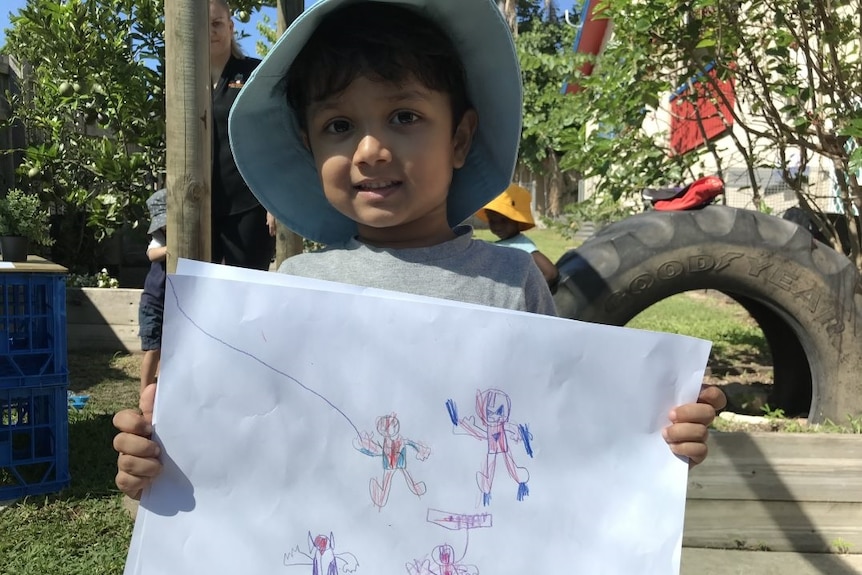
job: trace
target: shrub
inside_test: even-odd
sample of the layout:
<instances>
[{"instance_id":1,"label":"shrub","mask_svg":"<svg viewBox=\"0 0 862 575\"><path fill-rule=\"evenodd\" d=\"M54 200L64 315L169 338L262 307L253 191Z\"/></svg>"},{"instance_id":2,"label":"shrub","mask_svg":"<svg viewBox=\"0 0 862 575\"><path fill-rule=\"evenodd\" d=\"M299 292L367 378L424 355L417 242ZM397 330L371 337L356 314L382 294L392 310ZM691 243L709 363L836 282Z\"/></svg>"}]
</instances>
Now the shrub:
<instances>
[{"instance_id":1,"label":"shrub","mask_svg":"<svg viewBox=\"0 0 862 575\"><path fill-rule=\"evenodd\" d=\"M0 198L0 235L9 236L20 236L28 238L33 243L48 246L52 244L53 240L50 235L49 211L43 207L40 198L33 194L29 194L17 189L11 189L4 198Z\"/></svg>"}]
</instances>

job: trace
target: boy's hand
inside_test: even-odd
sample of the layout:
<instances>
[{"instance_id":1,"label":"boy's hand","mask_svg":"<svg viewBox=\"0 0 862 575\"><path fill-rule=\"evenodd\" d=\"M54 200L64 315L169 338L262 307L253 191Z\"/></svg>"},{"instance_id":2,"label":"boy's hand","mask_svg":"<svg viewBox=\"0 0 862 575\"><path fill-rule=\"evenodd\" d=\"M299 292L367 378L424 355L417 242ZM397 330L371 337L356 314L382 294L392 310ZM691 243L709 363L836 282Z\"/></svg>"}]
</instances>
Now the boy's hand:
<instances>
[{"instance_id":1,"label":"boy's hand","mask_svg":"<svg viewBox=\"0 0 862 575\"><path fill-rule=\"evenodd\" d=\"M141 394L139 405L141 413L135 410L123 410L114 415L113 424L121 432L115 436L113 443L114 449L119 452L115 482L118 488L133 499L140 499L142 491L161 472L162 466L158 458L160 450L157 444L150 439L152 432L152 420L156 388L156 384L147 385Z\"/></svg>"},{"instance_id":2,"label":"boy's hand","mask_svg":"<svg viewBox=\"0 0 862 575\"><path fill-rule=\"evenodd\" d=\"M674 454L689 458L690 468L702 462L707 457L707 449L708 427L714 419L717 412L726 406L726 395L716 386L703 386L699 395L697 403L692 403L678 406L671 410L669 417L671 424L663 430L662 434Z\"/></svg>"}]
</instances>

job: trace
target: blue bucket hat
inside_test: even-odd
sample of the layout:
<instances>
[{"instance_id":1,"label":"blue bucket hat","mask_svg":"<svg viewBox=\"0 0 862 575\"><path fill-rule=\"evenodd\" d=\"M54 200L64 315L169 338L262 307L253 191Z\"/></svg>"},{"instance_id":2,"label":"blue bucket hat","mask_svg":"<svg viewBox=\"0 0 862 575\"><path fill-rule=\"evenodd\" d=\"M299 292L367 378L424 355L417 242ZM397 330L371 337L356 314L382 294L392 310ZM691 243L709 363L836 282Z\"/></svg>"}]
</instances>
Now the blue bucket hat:
<instances>
[{"instance_id":1,"label":"blue bucket hat","mask_svg":"<svg viewBox=\"0 0 862 575\"><path fill-rule=\"evenodd\" d=\"M303 141L300 124L293 109L287 104L283 78L325 16L358 0L320 0L308 9L289 27L248 80L235 101L229 117L229 137L236 164L243 178L262 205L280 221L305 238L325 244L341 244L357 234L357 224L337 211L326 200L313 158ZM457 50L465 70L468 96L479 118L478 128L464 166L455 170L448 197L448 221L454 228L498 195L510 184L516 163L521 131L522 97L520 70L514 43L507 25L494 0L359 0L369 2L385 2L411 8L436 23L449 36Z\"/></svg>"}]
</instances>

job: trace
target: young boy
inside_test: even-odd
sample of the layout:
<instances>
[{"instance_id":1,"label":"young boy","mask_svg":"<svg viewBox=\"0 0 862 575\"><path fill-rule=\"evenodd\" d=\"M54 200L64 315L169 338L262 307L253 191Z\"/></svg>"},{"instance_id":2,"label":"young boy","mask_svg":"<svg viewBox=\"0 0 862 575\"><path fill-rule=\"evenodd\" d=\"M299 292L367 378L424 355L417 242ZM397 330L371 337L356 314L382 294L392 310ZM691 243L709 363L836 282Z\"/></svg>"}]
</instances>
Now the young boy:
<instances>
[{"instance_id":1,"label":"young boy","mask_svg":"<svg viewBox=\"0 0 862 575\"><path fill-rule=\"evenodd\" d=\"M520 74L512 37L493 0L451 0L373 1L319 0L294 23L261 64L238 97L230 118L230 134L237 165L250 187L267 210L302 236L329 246L325 251L300 255L283 262L280 272L538 313L554 314L553 301L544 278L527 253L473 240L471 228L457 225L498 195L511 182L520 136L521 97ZM142 415L130 409L117 414L113 422L120 431L113 444L119 452L117 486L134 497L160 473L159 447L149 439L155 386L148 386L141 398ZM698 463L706 456L707 426L726 401L719 389L706 388L698 402L673 409L664 435L673 452Z\"/></svg>"},{"instance_id":2,"label":"young boy","mask_svg":"<svg viewBox=\"0 0 862 575\"><path fill-rule=\"evenodd\" d=\"M490 231L499 238L495 245L510 247L529 253L546 280L553 294L556 290L559 279L559 271L556 267L523 232L536 226L531 209L531 195L528 190L513 183L501 194L476 213L478 218L488 223Z\"/></svg>"},{"instance_id":3,"label":"young boy","mask_svg":"<svg viewBox=\"0 0 862 575\"><path fill-rule=\"evenodd\" d=\"M147 385L155 383L159 365L164 308L166 280L166 257L167 253L166 240L166 190L162 189L152 194L146 202L150 215L150 225L147 232L151 239L146 251L151 267L146 276L139 306L139 333L141 340L141 346L144 356L142 361L140 379L142 394Z\"/></svg>"}]
</instances>

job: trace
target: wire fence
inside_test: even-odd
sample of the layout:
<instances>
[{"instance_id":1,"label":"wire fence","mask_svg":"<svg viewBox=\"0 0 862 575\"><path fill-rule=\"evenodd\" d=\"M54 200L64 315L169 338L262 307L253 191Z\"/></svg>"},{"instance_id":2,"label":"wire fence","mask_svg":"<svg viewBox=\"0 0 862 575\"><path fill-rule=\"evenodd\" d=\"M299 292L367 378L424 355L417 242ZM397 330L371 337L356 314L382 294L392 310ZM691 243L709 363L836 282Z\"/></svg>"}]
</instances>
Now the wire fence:
<instances>
[{"instance_id":1,"label":"wire fence","mask_svg":"<svg viewBox=\"0 0 862 575\"><path fill-rule=\"evenodd\" d=\"M799 206L799 200L796 191L782 178L780 170L764 169L755 169L750 172L743 166L730 166L724 170L725 192L724 202L731 207L764 211L780 216L790 208ZM807 185L802 192L808 202L825 212L840 213L840 208L833 173L818 166L806 170ZM751 179L755 180L760 196L760 206L756 200Z\"/></svg>"}]
</instances>

